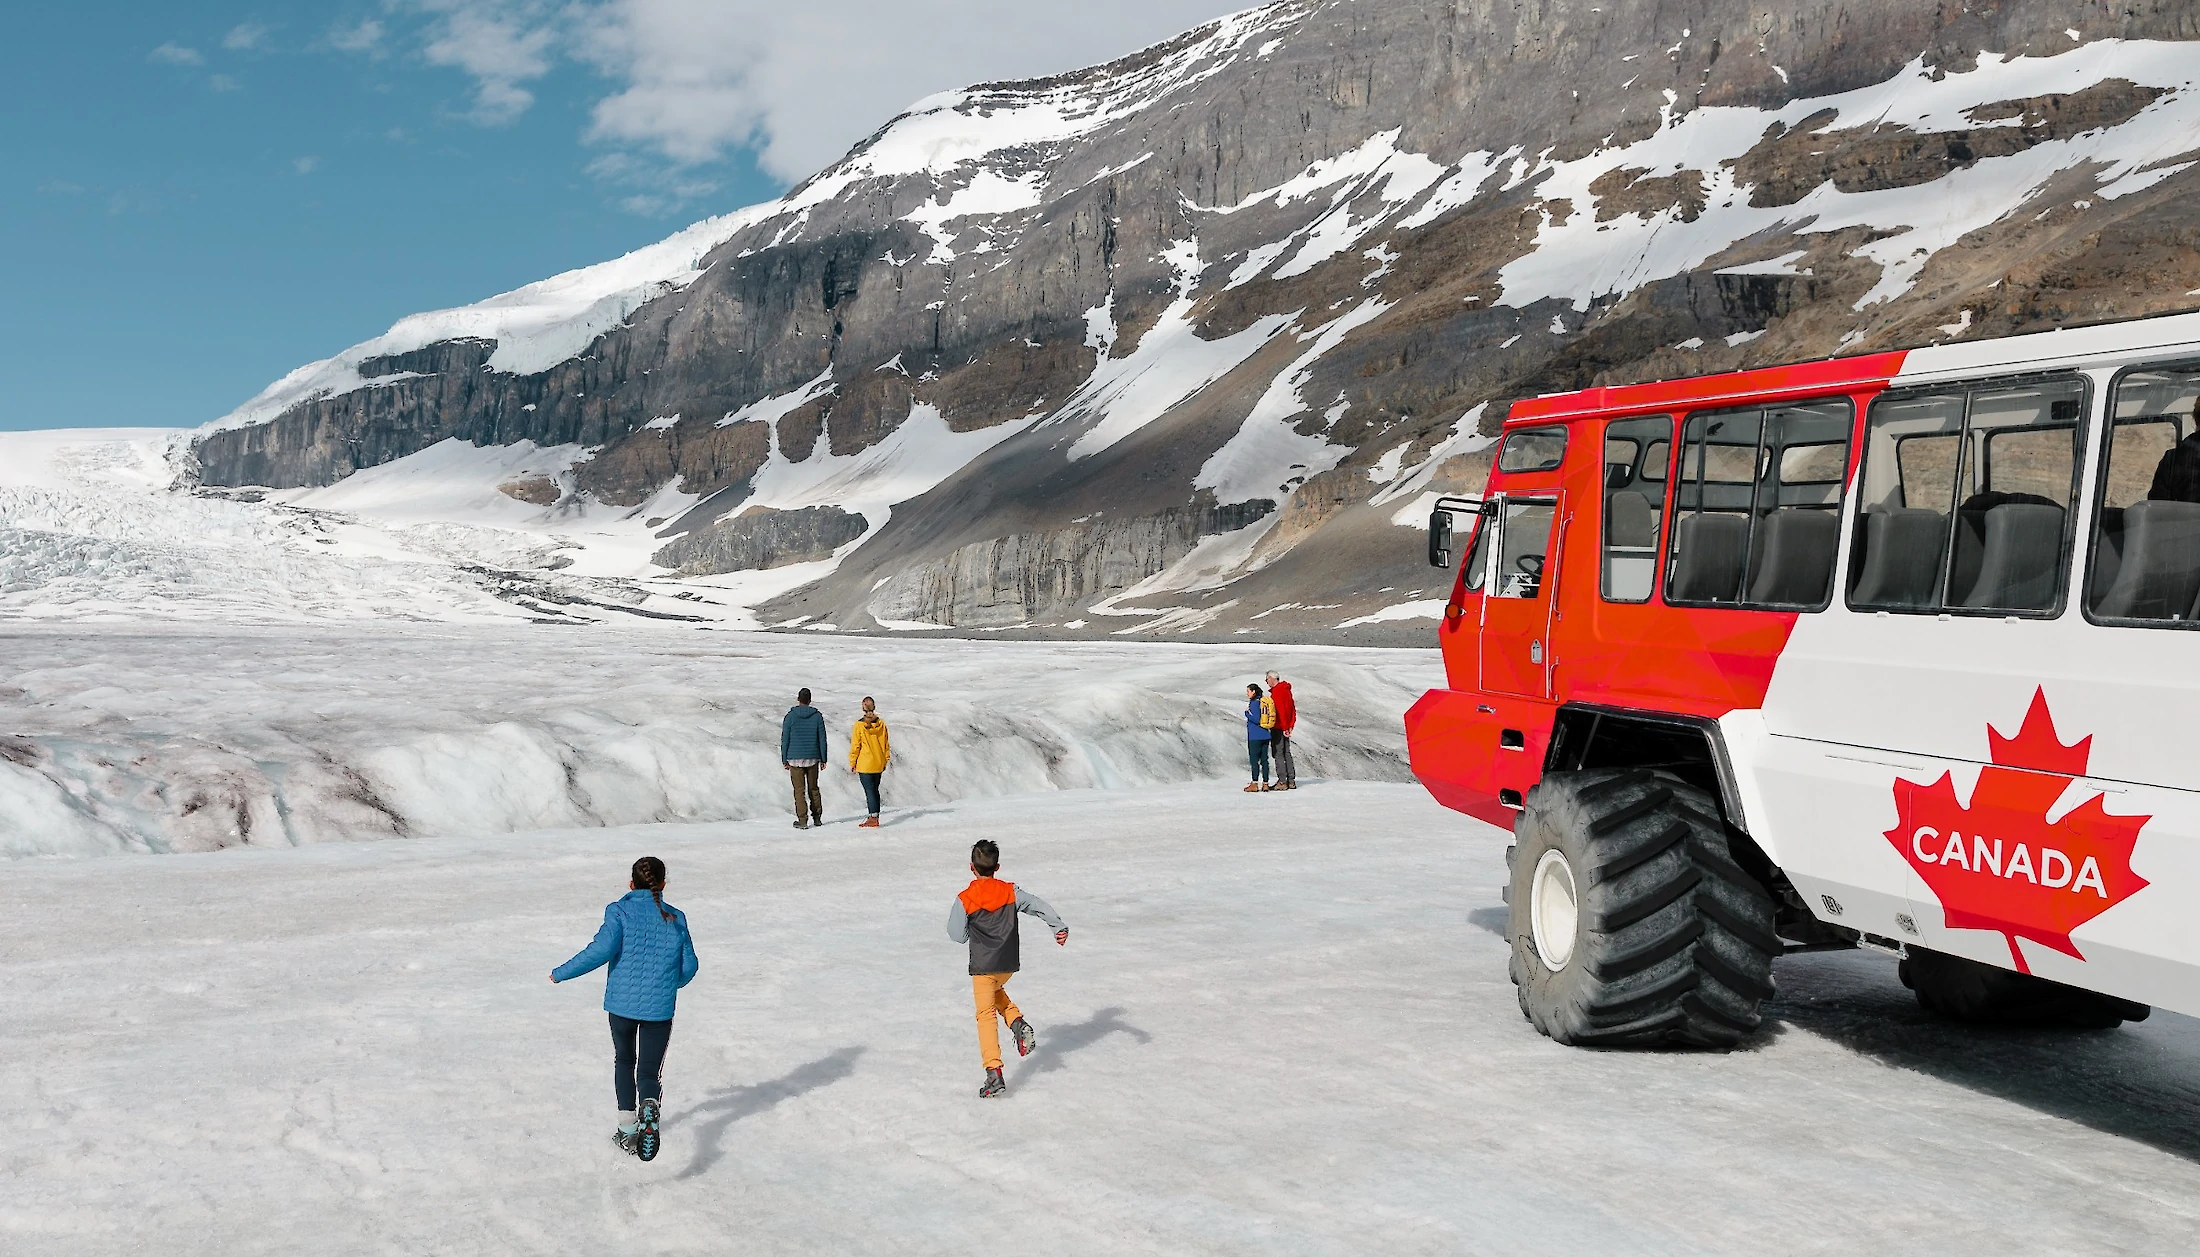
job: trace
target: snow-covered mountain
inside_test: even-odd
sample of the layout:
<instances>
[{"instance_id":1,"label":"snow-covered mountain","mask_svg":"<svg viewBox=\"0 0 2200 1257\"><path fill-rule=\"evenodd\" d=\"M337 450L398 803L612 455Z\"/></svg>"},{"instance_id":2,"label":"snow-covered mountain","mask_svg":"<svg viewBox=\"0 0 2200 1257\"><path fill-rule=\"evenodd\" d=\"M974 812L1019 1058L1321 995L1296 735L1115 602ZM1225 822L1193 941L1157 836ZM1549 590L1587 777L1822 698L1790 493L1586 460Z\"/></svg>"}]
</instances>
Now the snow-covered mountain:
<instances>
[{"instance_id":1,"label":"snow-covered mountain","mask_svg":"<svg viewBox=\"0 0 2200 1257\"><path fill-rule=\"evenodd\" d=\"M682 590L727 614L852 631L941 629L1414 640L1438 604L1413 538L1428 492L1473 481L1476 451L1510 398L1541 391L2009 332L2198 305L2200 14L2185 0L2138 0L2111 10L2036 0L1957 6L1874 0L1499 3L1495 0L1276 0L1109 65L1038 82L984 85L924 100L781 200L700 223L658 245L467 307L406 318L381 337L295 371L195 437L196 480L211 490L264 486L285 507L423 527L449 516L563 549L576 574L641 583L635 606Z\"/></svg>"}]
</instances>

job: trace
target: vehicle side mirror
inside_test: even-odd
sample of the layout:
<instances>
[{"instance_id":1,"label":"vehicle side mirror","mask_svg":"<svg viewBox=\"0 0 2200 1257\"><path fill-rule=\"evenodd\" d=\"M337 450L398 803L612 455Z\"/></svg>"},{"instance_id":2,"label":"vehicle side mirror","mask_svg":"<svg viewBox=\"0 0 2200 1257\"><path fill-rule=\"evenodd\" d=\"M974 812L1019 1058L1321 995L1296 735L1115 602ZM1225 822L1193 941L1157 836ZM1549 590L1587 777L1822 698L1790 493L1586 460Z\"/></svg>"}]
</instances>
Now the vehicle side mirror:
<instances>
[{"instance_id":1,"label":"vehicle side mirror","mask_svg":"<svg viewBox=\"0 0 2200 1257\"><path fill-rule=\"evenodd\" d=\"M1453 517L1456 512L1487 513L1487 504L1478 499L1442 495L1433 505L1428 524L1428 561L1432 567L1449 568L1454 524Z\"/></svg>"}]
</instances>

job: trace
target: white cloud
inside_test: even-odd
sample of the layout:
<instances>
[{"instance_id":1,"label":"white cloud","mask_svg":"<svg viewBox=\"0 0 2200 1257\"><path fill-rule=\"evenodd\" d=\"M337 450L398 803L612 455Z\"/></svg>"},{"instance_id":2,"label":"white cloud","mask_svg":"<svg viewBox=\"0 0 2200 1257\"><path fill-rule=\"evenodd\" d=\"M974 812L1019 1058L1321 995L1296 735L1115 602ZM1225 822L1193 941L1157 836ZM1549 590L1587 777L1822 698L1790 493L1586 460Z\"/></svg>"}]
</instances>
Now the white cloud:
<instances>
[{"instance_id":1,"label":"white cloud","mask_svg":"<svg viewBox=\"0 0 2200 1257\"><path fill-rule=\"evenodd\" d=\"M994 0L840 0L836 3L790 3L783 0L403 0L413 11L429 15L425 52L431 62L464 70L476 81L478 121L508 122L533 104L531 85L562 59L584 63L609 80L612 89L594 105L589 140L650 153L675 166L699 165L751 147L766 171L790 182L813 173L922 96L975 83L1058 73L1119 56L1244 6L1246 0L1119 0L1108 4L1059 2L1007 7Z\"/></svg>"},{"instance_id":2,"label":"white cloud","mask_svg":"<svg viewBox=\"0 0 2200 1257\"><path fill-rule=\"evenodd\" d=\"M240 51L256 49L262 47L266 38L271 32L271 28L265 24L253 21L247 21L232 28L223 38L223 46L228 49Z\"/></svg>"},{"instance_id":3,"label":"white cloud","mask_svg":"<svg viewBox=\"0 0 2200 1257\"><path fill-rule=\"evenodd\" d=\"M350 26L339 25L331 29L327 37L327 45L340 51L366 53L377 51L385 32L384 24L370 17Z\"/></svg>"},{"instance_id":4,"label":"white cloud","mask_svg":"<svg viewBox=\"0 0 2200 1257\"><path fill-rule=\"evenodd\" d=\"M217 74L210 77L208 84L211 89L220 93L229 93L241 90L241 83L233 77L225 74Z\"/></svg>"},{"instance_id":5,"label":"white cloud","mask_svg":"<svg viewBox=\"0 0 2200 1257\"><path fill-rule=\"evenodd\" d=\"M420 6L436 12L422 52L430 63L462 70L476 81L472 119L486 125L500 125L516 119L532 105L535 97L524 85L550 71L559 35L557 10L530 0L427 0Z\"/></svg>"},{"instance_id":6,"label":"white cloud","mask_svg":"<svg viewBox=\"0 0 2200 1257\"><path fill-rule=\"evenodd\" d=\"M292 164L295 172L300 175L309 174L317 168L320 162L319 156L311 155L306 155L293 159Z\"/></svg>"},{"instance_id":7,"label":"white cloud","mask_svg":"<svg viewBox=\"0 0 2200 1257\"><path fill-rule=\"evenodd\" d=\"M169 64L192 66L203 64L204 57L197 50L171 42L166 42L149 52L149 59Z\"/></svg>"},{"instance_id":8,"label":"white cloud","mask_svg":"<svg viewBox=\"0 0 2200 1257\"><path fill-rule=\"evenodd\" d=\"M1242 0L1120 0L1112 4L1058 3L1005 7L991 0L939 0L916 8L901 0L849 0L829 5L740 0L610 0L584 12L575 51L623 86L596 105L590 139L647 148L681 164L712 160L732 148L754 146L761 167L790 182L814 172L922 96L975 83L1058 73L1118 56L1244 6Z\"/></svg>"}]
</instances>

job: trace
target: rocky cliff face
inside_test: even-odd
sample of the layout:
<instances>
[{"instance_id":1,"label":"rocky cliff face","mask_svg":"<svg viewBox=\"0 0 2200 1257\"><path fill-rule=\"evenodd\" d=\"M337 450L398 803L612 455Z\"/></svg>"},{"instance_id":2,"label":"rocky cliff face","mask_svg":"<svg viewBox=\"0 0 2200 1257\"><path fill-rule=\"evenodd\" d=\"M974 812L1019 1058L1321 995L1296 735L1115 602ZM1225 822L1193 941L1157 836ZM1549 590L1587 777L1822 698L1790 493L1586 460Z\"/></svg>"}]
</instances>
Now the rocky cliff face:
<instances>
[{"instance_id":1,"label":"rocky cliff face","mask_svg":"<svg viewBox=\"0 0 2200 1257\"><path fill-rule=\"evenodd\" d=\"M379 340L292 374L196 443L208 485L321 485L448 440L582 447L569 493L657 520L660 566L692 575L840 554L823 577L764 606L766 618L1079 632L1148 630L1365 641L1426 632L1406 617L1345 624L1429 596L1414 533L1419 495L1450 482L1511 398L1548 390L1696 373L2193 306L2200 270L2192 245L2200 167L2200 12L2185 0L2135 0L2111 10L2038 0L1746 2L1278 0L1112 64L1047 81L982 86L926 101L781 201L696 226L660 247L468 308L410 319Z\"/></svg>"},{"instance_id":2,"label":"rocky cliff face","mask_svg":"<svg viewBox=\"0 0 2200 1257\"><path fill-rule=\"evenodd\" d=\"M830 558L839 546L862 537L867 530L863 517L830 507L816 506L784 511L757 507L687 532L658 551L654 560L681 575L705 575L736 571L761 570Z\"/></svg>"}]
</instances>

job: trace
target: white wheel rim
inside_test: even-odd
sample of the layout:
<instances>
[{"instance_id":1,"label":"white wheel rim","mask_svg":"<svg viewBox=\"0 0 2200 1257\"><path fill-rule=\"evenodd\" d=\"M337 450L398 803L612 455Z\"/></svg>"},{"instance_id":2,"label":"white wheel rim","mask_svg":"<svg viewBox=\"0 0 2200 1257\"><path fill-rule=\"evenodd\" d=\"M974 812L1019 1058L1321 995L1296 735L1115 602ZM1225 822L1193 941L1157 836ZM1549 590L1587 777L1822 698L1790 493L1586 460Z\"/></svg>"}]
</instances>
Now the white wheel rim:
<instances>
[{"instance_id":1,"label":"white wheel rim","mask_svg":"<svg viewBox=\"0 0 2200 1257\"><path fill-rule=\"evenodd\" d=\"M1540 959L1553 972L1562 970L1569 962L1575 945L1579 916L1579 908L1575 881L1568 862L1559 850L1545 850L1536 865L1531 883L1530 914L1533 941Z\"/></svg>"}]
</instances>

